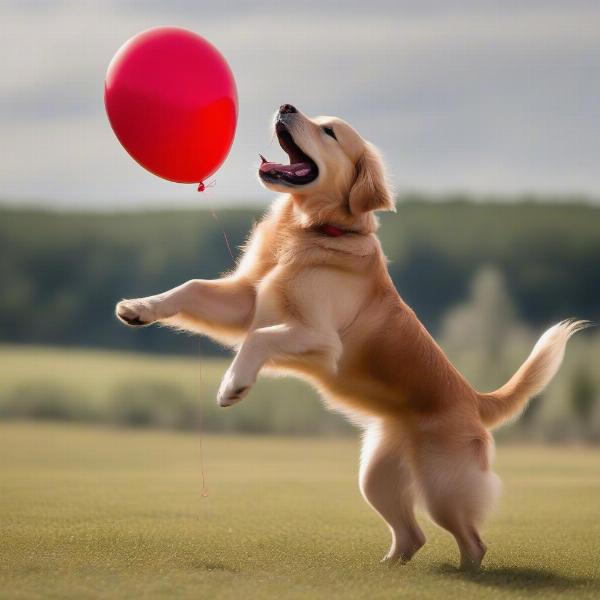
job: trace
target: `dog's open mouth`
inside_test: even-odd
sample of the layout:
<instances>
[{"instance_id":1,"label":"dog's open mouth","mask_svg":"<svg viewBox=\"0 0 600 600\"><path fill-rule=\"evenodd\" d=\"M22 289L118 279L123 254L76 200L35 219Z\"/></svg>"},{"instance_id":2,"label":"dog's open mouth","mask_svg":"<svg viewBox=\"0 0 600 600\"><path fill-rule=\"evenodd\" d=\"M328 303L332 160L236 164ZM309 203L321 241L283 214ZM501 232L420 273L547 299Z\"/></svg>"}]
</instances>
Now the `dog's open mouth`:
<instances>
[{"instance_id":1,"label":"dog's open mouth","mask_svg":"<svg viewBox=\"0 0 600 600\"><path fill-rule=\"evenodd\" d=\"M280 146L285 151L289 158L290 164L284 164L269 162L261 155L262 163L259 168L259 174L262 180L266 182L277 183L282 183L290 185L305 185L315 180L318 175L318 168L315 162L305 153L301 149L295 142L291 134L284 123L280 121L276 125L276 132Z\"/></svg>"}]
</instances>

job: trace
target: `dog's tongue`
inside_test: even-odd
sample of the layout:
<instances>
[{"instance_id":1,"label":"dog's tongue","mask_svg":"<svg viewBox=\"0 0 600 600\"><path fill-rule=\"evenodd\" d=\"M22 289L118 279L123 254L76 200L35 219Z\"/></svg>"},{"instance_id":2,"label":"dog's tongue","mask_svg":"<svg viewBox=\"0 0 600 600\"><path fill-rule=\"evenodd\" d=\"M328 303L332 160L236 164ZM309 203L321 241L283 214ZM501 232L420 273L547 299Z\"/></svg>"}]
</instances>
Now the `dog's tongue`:
<instances>
[{"instance_id":1,"label":"dog's tongue","mask_svg":"<svg viewBox=\"0 0 600 600\"><path fill-rule=\"evenodd\" d=\"M311 166L308 162L301 162L287 165L268 161L261 156L262 162L260 169L261 172L276 172L301 177L306 175L310 172Z\"/></svg>"}]
</instances>

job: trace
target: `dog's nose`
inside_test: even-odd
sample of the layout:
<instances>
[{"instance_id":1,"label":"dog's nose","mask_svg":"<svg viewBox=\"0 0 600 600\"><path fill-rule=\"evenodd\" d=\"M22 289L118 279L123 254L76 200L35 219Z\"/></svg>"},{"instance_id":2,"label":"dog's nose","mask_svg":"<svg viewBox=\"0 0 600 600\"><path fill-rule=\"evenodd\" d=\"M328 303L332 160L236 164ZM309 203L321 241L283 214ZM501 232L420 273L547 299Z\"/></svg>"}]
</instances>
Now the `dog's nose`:
<instances>
[{"instance_id":1,"label":"dog's nose","mask_svg":"<svg viewBox=\"0 0 600 600\"><path fill-rule=\"evenodd\" d=\"M279 113L282 114L294 113L298 112L296 108L293 105L289 104L284 104L280 106Z\"/></svg>"}]
</instances>

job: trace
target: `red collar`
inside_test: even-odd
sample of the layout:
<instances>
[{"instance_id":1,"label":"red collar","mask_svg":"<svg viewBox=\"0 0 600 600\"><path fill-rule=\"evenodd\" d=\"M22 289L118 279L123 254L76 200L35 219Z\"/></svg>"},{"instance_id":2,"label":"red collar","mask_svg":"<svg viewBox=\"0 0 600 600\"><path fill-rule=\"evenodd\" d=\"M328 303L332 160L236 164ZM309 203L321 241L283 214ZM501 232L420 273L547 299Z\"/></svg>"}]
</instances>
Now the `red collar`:
<instances>
[{"instance_id":1,"label":"red collar","mask_svg":"<svg viewBox=\"0 0 600 600\"><path fill-rule=\"evenodd\" d=\"M320 233L329 237L339 237L347 233L353 233L349 230L346 230L331 224L324 224L316 227L316 231Z\"/></svg>"}]
</instances>

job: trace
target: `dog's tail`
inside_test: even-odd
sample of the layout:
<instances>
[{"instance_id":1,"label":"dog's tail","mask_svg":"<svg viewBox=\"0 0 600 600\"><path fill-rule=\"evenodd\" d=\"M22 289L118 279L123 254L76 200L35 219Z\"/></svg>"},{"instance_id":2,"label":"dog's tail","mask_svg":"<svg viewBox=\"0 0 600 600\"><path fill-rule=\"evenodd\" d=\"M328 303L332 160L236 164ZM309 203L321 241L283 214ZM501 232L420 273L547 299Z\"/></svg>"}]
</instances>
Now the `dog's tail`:
<instances>
[{"instance_id":1,"label":"dog's tail","mask_svg":"<svg viewBox=\"0 0 600 600\"><path fill-rule=\"evenodd\" d=\"M562 362L567 342L573 334L593 324L588 321L570 319L561 322L548 329L539 339L529 356L509 381L494 392L479 395L479 410L483 423L490 428L497 427L509 420L518 416L525 408L529 399L542 391L557 372Z\"/></svg>"}]
</instances>

